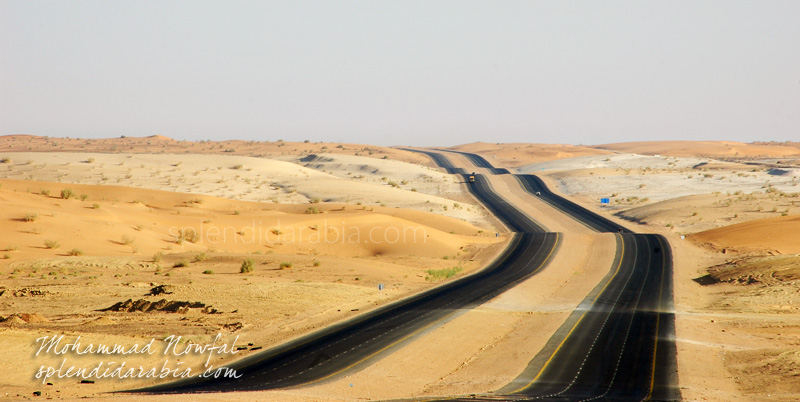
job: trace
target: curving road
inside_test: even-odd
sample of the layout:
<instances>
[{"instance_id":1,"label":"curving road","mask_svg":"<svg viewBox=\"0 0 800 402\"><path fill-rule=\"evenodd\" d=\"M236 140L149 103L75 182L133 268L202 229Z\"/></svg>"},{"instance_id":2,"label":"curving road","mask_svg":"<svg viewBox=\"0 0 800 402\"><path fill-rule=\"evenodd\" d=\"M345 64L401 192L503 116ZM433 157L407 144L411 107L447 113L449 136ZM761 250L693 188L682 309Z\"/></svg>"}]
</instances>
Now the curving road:
<instances>
[{"instance_id":1,"label":"curving road","mask_svg":"<svg viewBox=\"0 0 800 402\"><path fill-rule=\"evenodd\" d=\"M527 368L518 378L493 394L466 398L448 398L445 400L557 400L562 401L617 400L623 401L640 400L679 400L674 326L671 249L663 236L651 234L637 234L550 191L541 179L534 175L515 175L523 189L597 232L617 232L617 255L610 272L583 301L530 363ZM478 155L459 152L477 167L488 169L497 174L508 174L507 170L494 168L483 158Z\"/></svg>"},{"instance_id":2,"label":"curving road","mask_svg":"<svg viewBox=\"0 0 800 402\"><path fill-rule=\"evenodd\" d=\"M681 398L677 386L672 299L672 257L666 239L659 235L637 234L553 193L535 175L515 175L522 188L593 230L617 233L617 256L608 274L568 318L518 378L493 394L450 398L445 400L676 400ZM251 357L230 366L244 375L238 379L190 380L162 385L138 391L157 393L223 392L280 388L320 382L364 367L460 311L479 305L533 275L545 266L559 245L560 234L546 232L544 227L494 192L487 177L477 174L475 183L468 186L475 197L516 234L509 247L493 264L479 272ZM465 169L457 167L441 152L413 150L427 154L440 166L455 174L467 175ZM498 174L508 174L508 170L495 168L481 156L463 153L472 164Z\"/></svg>"},{"instance_id":3,"label":"curving road","mask_svg":"<svg viewBox=\"0 0 800 402\"><path fill-rule=\"evenodd\" d=\"M488 267L476 273L384 307L372 312L322 330L300 339L247 358L228 366L238 372L242 377L207 379L194 378L127 392L166 393L222 392L275 389L319 382L360 369L461 311L474 307L494 297L533 275L547 265L559 244L560 234L547 233L543 227L493 192L488 182L481 178L469 190L505 224L517 232L506 251ZM449 160L441 157L442 163L449 164Z\"/></svg>"}]
</instances>

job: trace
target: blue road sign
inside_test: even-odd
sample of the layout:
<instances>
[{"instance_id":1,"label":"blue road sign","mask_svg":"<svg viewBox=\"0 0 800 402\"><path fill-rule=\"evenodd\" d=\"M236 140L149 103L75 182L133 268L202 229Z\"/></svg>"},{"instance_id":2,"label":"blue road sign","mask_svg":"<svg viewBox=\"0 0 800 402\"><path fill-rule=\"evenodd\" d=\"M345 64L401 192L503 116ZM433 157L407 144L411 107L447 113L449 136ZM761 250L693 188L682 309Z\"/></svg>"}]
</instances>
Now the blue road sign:
<instances>
[{"instance_id":1,"label":"blue road sign","mask_svg":"<svg viewBox=\"0 0 800 402\"><path fill-rule=\"evenodd\" d=\"M601 204L608 204L610 203L610 199L608 198L601 198L600 200Z\"/></svg>"}]
</instances>

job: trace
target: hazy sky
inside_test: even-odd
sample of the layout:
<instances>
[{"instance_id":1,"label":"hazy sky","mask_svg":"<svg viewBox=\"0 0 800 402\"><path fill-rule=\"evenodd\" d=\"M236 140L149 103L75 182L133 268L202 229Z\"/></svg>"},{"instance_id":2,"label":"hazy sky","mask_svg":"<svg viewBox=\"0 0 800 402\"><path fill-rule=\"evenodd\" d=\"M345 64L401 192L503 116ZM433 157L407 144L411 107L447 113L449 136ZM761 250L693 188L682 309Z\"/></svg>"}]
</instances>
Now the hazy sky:
<instances>
[{"instance_id":1,"label":"hazy sky","mask_svg":"<svg viewBox=\"0 0 800 402\"><path fill-rule=\"evenodd\" d=\"M451 145L476 141L592 144L655 139L800 140L800 1L428 1L30 1L0 0L0 134L30 134L92 138L162 134L179 139L230 139L340 141L392 145Z\"/></svg>"}]
</instances>

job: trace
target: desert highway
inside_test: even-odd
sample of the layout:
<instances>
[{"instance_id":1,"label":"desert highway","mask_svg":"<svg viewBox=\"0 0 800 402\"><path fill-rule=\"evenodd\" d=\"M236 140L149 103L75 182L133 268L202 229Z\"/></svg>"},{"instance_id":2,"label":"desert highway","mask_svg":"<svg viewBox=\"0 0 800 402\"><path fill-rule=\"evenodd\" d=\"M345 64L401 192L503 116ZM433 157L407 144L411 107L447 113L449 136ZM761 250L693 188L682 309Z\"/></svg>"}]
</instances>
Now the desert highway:
<instances>
[{"instance_id":1,"label":"desert highway","mask_svg":"<svg viewBox=\"0 0 800 402\"><path fill-rule=\"evenodd\" d=\"M576 401L601 400L680 400L680 393L677 387L676 350L674 342L674 326L671 249L663 236L651 234L637 234L550 191L539 177L532 175L515 175L523 189L597 232L617 232L617 249L616 258L607 276L594 288L536 356L521 375L505 387L489 395L475 395L468 398L448 398L444 400L553 400ZM507 174L508 170L495 168L479 155L460 153L478 168L484 168L495 174Z\"/></svg>"},{"instance_id":2,"label":"desert highway","mask_svg":"<svg viewBox=\"0 0 800 402\"><path fill-rule=\"evenodd\" d=\"M482 178L469 187L474 196L490 208L494 215L515 232L510 245L492 264L478 272L319 331L247 358L228 366L242 376L238 378L201 379L197 377L127 392L169 393L224 392L273 389L315 383L363 368L398 347L440 324L460 311L474 307L496 296L544 268L556 251L561 236L557 233L550 233L512 205L494 193L486 180ZM449 163L443 156L444 163Z\"/></svg>"}]
</instances>

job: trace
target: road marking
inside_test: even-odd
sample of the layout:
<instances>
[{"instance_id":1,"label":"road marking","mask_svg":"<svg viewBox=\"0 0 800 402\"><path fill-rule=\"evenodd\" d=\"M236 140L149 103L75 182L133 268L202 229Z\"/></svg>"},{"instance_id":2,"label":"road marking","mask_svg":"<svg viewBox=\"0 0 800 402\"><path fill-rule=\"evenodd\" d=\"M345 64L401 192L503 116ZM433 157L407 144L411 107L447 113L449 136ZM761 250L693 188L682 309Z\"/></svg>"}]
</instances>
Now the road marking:
<instances>
[{"instance_id":1,"label":"road marking","mask_svg":"<svg viewBox=\"0 0 800 402\"><path fill-rule=\"evenodd\" d=\"M550 363L551 363L555 356L563 346L587 314L592 309L587 309L573 326L554 352L550 356L536 376L528 383L521 387L509 393L517 393L529 387L538 380ZM597 295L592 303L594 305L610 284L619 272L624 256L625 246L621 234L614 234L619 237L621 241L621 249L619 262L614 274L607 282L602 289Z\"/></svg>"},{"instance_id":2,"label":"road marking","mask_svg":"<svg viewBox=\"0 0 800 402\"><path fill-rule=\"evenodd\" d=\"M648 253L648 257L647 270L645 270L645 276L642 280L642 284L640 289L637 293L636 305L634 306L626 332L620 351L613 375L605 392L599 395L589 398L583 399L578 402L583 402L595 400L603 398L610 392L614 384L622 357L625 353L628 340L631 328L636 316L643 292L647 284L647 280L649 276L652 259L652 253ZM646 243L648 248L650 248L650 242L645 238ZM638 259L638 250L637 252L637 261ZM567 390L565 389L562 393Z\"/></svg>"},{"instance_id":3,"label":"road marking","mask_svg":"<svg viewBox=\"0 0 800 402\"><path fill-rule=\"evenodd\" d=\"M658 343L659 331L661 312L659 311L662 305L662 299L664 283L665 283L664 279L666 271L666 250L662 242L661 237L657 237L662 254L662 277L658 301L659 299L657 314L657 318L655 335L656 337L653 350L652 369L651 381L649 391L644 400L650 400L652 397L656 372L656 362Z\"/></svg>"}]
</instances>

